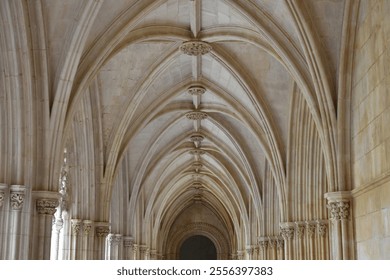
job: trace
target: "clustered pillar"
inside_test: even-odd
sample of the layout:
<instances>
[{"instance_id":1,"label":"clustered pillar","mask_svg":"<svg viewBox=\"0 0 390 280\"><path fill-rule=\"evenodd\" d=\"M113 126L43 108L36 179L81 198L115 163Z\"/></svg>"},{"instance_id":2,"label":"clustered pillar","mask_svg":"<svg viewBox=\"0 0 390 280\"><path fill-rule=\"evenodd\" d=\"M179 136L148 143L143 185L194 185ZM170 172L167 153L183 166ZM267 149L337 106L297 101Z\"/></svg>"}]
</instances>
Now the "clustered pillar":
<instances>
[{"instance_id":1,"label":"clustered pillar","mask_svg":"<svg viewBox=\"0 0 390 280\"><path fill-rule=\"evenodd\" d=\"M344 191L334 192L325 194L325 198L327 199L328 203L328 208L330 212L330 231L329 231L331 243L331 258L337 260L345 260L353 258L353 234L351 216L351 196L350 192Z\"/></svg>"}]
</instances>

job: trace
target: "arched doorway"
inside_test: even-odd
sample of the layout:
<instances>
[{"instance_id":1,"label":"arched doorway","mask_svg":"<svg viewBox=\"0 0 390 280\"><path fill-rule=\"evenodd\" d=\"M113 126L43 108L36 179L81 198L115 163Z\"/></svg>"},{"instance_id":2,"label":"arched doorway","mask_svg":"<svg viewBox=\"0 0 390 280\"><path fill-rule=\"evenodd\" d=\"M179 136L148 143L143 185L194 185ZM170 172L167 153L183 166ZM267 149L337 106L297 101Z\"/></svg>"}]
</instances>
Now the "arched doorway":
<instances>
[{"instance_id":1,"label":"arched doorway","mask_svg":"<svg viewBox=\"0 0 390 280\"><path fill-rule=\"evenodd\" d=\"M195 235L186 239L183 243L180 248L180 252L179 259L182 260L217 260L217 251L215 246L213 242L208 238L202 235Z\"/></svg>"}]
</instances>

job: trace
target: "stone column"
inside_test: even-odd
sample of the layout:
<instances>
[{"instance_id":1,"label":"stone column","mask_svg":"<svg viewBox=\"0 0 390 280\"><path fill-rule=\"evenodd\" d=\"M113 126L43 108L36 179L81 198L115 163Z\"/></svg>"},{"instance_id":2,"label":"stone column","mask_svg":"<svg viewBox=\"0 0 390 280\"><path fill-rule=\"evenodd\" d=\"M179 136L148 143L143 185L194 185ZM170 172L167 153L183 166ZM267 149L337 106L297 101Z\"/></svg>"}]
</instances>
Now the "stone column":
<instances>
[{"instance_id":1,"label":"stone column","mask_svg":"<svg viewBox=\"0 0 390 280\"><path fill-rule=\"evenodd\" d=\"M158 258L157 250L150 250L150 260L157 260Z\"/></svg>"},{"instance_id":2,"label":"stone column","mask_svg":"<svg viewBox=\"0 0 390 280\"><path fill-rule=\"evenodd\" d=\"M6 241L8 233L7 231L8 227L8 219L9 207L8 203L9 199L9 186L6 184L0 184L0 260L2 260L6 259L7 247L7 243Z\"/></svg>"},{"instance_id":3,"label":"stone column","mask_svg":"<svg viewBox=\"0 0 390 280\"><path fill-rule=\"evenodd\" d=\"M10 204L9 227L9 238L7 254L7 260L16 260L20 258L21 237L22 210L25 202L26 192L26 187L19 185L11 185L10 190Z\"/></svg>"},{"instance_id":4,"label":"stone column","mask_svg":"<svg viewBox=\"0 0 390 280\"><path fill-rule=\"evenodd\" d=\"M51 242L53 223L53 218L59 204L59 193L55 192L43 191L34 191L33 194L33 200L35 203L36 210L34 213L33 238L32 245L32 259L41 260L50 260Z\"/></svg>"},{"instance_id":5,"label":"stone column","mask_svg":"<svg viewBox=\"0 0 390 280\"><path fill-rule=\"evenodd\" d=\"M310 260L314 260L316 259L315 246L315 240L316 224L313 222L308 222L310 221L306 222L306 259Z\"/></svg>"},{"instance_id":6,"label":"stone column","mask_svg":"<svg viewBox=\"0 0 390 280\"><path fill-rule=\"evenodd\" d=\"M328 223L324 221L317 221L317 226L318 246L318 251L317 249L318 258L321 260L325 260L329 259L328 245L328 241L327 234Z\"/></svg>"},{"instance_id":7,"label":"stone column","mask_svg":"<svg viewBox=\"0 0 390 280\"><path fill-rule=\"evenodd\" d=\"M268 248L268 237L259 237L259 259L262 260L267 260L268 258L267 250Z\"/></svg>"},{"instance_id":8,"label":"stone column","mask_svg":"<svg viewBox=\"0 0 390 280\"><path fill-rule=\"evenodd\" d=\"M134 242L133 237L129 236L125 236L123 237L124 247L124 251L123 258L126 260L132 260L133 258L133 253L132 249Z\"/></svg>"},{"instance_id":9,"label":"stone column","mask_svg":"<svg viewBox=\"0 0 390 280\"><path fill-rule=\"evenodd\" d=\"M293 249L294 243L293 245L294 238L295 224L293 223L284 223L282 224L281 225L281 233L284 240L284 251L285 255L284 259L289 260L293 260L294 258L294 247Z\"/></svg>"},{"instance_id":10,"label":"stone column","mask_svg":"<svg viewBox=\"0 0 390 280\"><path fill-rule=\"evenodd\" d=\"M83 240L82 259L85 260L89 260L93 259L93 245L94 241L93 230L93 226L94 222L90 220L83 220Z\"/></svg>"},{"instance_id":11,"label":"stone column","mask_svg":"<svg viewBox=\"0 0 390 280\"><path fill-rule=\"evenodd\" d=\"M244 260L244 251L237 251L237 260Z\"/></svg>"},{"instance_id":12,"label":"stone column","mask_svg":"<svg viewBox=\"0 0 390 280\"><path fill-rule=\"evenodd\" d=\"M269 237L268 240L268 260L276 260L277 258L277 242L275 238L273 237Z\"/></svg>"},{"instance_id":13,"label":"stone column","mask_svg":"<svg viewBox=\"0 0 390 280\"><path fill-rule=\"evenodd\" d=\"M248 260L253 260L253 253L254 251L252 246L248 245L245 250L246 251L246 255Z\"/></svg>"},{"instance_id":14,"label":"stone column","mask_svg":"<svg viewBox=\"0 0 390 280\"><path fill-rule=\"evenodd\" d=\"M138 257L138 253L139 249L137 244L133 243L132 252L133 250L133 260L137 260L139 259Z\"/></svg>"},{"instance_id":15,"label":"stone column","mask_svg":"<svg viewBox=\"0 0 390 280\"><path fill-rule=\"evenodd\" d=\"M81 256L81 239L82 220L78 219L71 219L71 234L70 259L73 260L79 260Z\"/></svg>"},{"instance_id":16,"label":"stone column","mask_svg":"<svg viewBox=\"0 0 390 280\"><path fill-rule=\"evenodd\" d=\"M284 260L285 253L284 252L284 241L282 237L278 237L276 240L277 252L277 260Z\"/></svg>"},{"instance_id":17,"label":"stone column","mask_svg":"<svg viewBox=\"0 0 390 280\"><path fill-rule=\"evenodd\" d=\"M296 238L295 257L296 255L295 259L299 260L303 260L305 259L304 250L305 248L304 243L305 227L305 223L301 222L296 222L295 233Z\"/></svg>"},{"instance_id":18,"label":"stone column","mask_svg":"<svg viewBox=\"0 0 390 280\"><path fill-rule=\"evenodd\" d=\"M253 259L255 260L259 260L259 247L258 245L254 245L253 248Z\"/></svg>"},{"instance_id":19,"label":"stone column","mask_svg":"<svg viewBox=\"0 0 390 280\"><path fill-rule=\"evenodd\" d=\"M109 234L107 239L108 243L108 256L107 256L109 260L120 260L122 257L122 240L123 242L122 235L120 234Z\"/></svg>"},{"instance_id":20,"label":"stone column","mask_svg":"<svg viewBox=\"0 0 390 280\"><path fill-rule=\"evenodd\" d=\"M331 259L342 260L352 259L353 255L353 240L352 221L350 213L351 211L351 196L350 192L342 191L340 192L325 193L325 197L328 201L328 208L330 211L330 218L331 222L329 230L331 245L330 255Z\"/></svg>"},{"instance_id":21,"label":"stone column","mask_svg":"<svg viewBox=\"0 0 390 280\"><path fill-rule=\"evenodd\" d=\"M105 259L106 251L106 239L110 231L109 224L104 222L99 222L95 223L95 241L94 239L95 254L94 259L99 260L103 260Z\"/></svg>"},{"instance_id":22,"label":"stone column","mask_svg":"<svg viewBox=\"0 0 390 280\"><path fill-rule=\"evenodd\" d=\"M150 258L149 253L150 255L150 249L145 245L141 245L139 248L140 252L140 256L141 260L148 260Z\"/></svg>"}]
</instances>

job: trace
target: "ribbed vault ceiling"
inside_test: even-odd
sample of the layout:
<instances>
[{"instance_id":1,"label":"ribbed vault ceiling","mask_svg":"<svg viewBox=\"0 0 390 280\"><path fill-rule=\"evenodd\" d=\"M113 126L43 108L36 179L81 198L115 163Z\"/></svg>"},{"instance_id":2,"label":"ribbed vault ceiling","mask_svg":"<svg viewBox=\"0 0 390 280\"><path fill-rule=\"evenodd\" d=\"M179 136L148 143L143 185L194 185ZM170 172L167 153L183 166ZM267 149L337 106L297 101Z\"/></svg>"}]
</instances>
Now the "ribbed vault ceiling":
<instances>
[{"instance_id":1,"label":"ribbed vault ceiling","mask_svg":"<svg viewBox=\"0 0 390 280\"><path fill-rule=\"evenodd\" d=\"M260 216L262 183L266 165L270 170L279 189L284 190L289 135L291 98L295 83L308 91L312 88L295 21L287 1L172 0L164 1L127 1L104 2L86 41L86 48L75 78L76 82L70 98L69 117L76 110L80 99L88 88L99 96L100 112L100 133L104 163L104 184L109 198L120 169L126 168L129 192L129 219L134 215L141 192L145 207L145 216L157 228L162 225L169 228L174 218L195 201L200 201L215 212L229 229L248 219L249 204L257 205L256 210ZM317 15L325 1L313 1L304 7L310 12L312 22L318 25L318 35L325 44L334 44L340 40L340 32L330 32L335 25L339 26L343 11L335 12L344 1L326 2L332 18L325 22ZM207 43L212 49L205 54L196 56L183 53L179 48L190 39ZM337 52L329 54L329 70L335 69L338 62ZM313 114L320 113L314 100L306 92ZM205 92L197 95L188 91L194 87ZM49 29L54 45L59 35ZM197 119L199 113L204 113L203 119ZM126 157L129 164L121 165ZM106 213L110 206L104 206ZM192 117L189 112L197 112Z\"/></svg>"}]
</instances>

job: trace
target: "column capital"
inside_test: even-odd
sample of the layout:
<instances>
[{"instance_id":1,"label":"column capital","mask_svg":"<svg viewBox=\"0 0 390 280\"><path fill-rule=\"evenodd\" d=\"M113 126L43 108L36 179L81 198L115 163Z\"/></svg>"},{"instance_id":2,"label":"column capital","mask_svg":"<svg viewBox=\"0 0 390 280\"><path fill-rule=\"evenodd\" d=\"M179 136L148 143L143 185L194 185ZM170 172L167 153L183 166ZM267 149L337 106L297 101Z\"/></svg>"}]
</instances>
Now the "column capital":
<instances>
[{"instance_id":1,"label":"column capital","mask_svg":"<svg viewBox=\"0 0 390 280\"><path fill-rule=\"evenodd\" d=\"M328 223L325 221L317 221L317 232L319 236L324 237L326 235L327 231Z\"/></svg>"},{"instance_id":2,"label":"column capital","mask_svg":"<svg viewBox=\"0 0 390 280\"><path fill-rule=\"evenodd\" d=\"M133 237L129 236L124 236L123 239L124 243L124 247L132 247L134 243L134 241Z\"/></svg>"},{"instance_id":3,"label":"column capital","mask_svg":"<svg viewBox=\"0 0 390 280\"><path fill-rule=\"evenodd\" d=\"M80 219L71 219L72 235L78 235L80 232L82 224L82 220Z\"/></svg>"},{"instance_id":4,"label":"column capital","mask_svg":"<svg viewBox=\"0 0 390 280\"><path fill-rule=\"evenodd\" d=\"M302 238L304 237L305 229L305 222L295 222L296 227L295 230L297 238L301 239Z\"/></svg>"},{"instance_id":5,"label":"column capital","mask_svg":"<svg viewBox=\"0 0 390 280\"><path fill-rule=\"evenodd\" d=\"M83 220L83 231L84 235L88 236L90 233L94 223L92 220Z\"/></svg>"},{"instance_id":6,"label":"column capital","mask_svg":"<svg viewBox=\"0 0 390 280\"><path fill-rule=\"evenodd\" d=\"M101 237L106 238L110 231L110 227L109 223L103 222L96 222L95 225L95 234L97 237Z\"/></svg>"},{"instance_id":7,"label":"column capital","mask_svg":"<svg viewBox=\"0 0 390 280\"><path fill-rule=\"evenodd\" d=\"M307 234L309 237L313 237L315 233L316 228L317 226L315 222L311 221L307 221L306 224L306 230Z\"/></svg>"},{"instance_id":8,"label":"column capital","mask_svg":"<svg viewBox=\"0 0 390 280\"><path fill-rule=\"evenodd\" d=\"M277 244L277 240L273 237L269 237L268 240L268 246L271 248L275 248Z\"/></svg>"},{"instance_id":9,"label":"column capital","mask_svg":"<svg viewBox=\"0 0 390 280\"><path fill-rule=\"evenodd\" d=\"M14 210L18 210L20 211L23 207L25 199L25 194L27 187L22 185L11 185L10 188L10 201L11 209Z\"/></svg>"},{"instance_id":10,"label":"column capital","mask_svg":"<svg viewBox=\"0 0 390 280\"><path fill-rule=\"evenodd\" d=\"M56 211L59 204L59 202L57 199L53 199L43 198L41 199L37 199L36 202L36 207L38 214L43 215L54 215Z\"/></svg>"},{"instance_id":11,"label":"column capital","mask_svg":"<svg viewBox=\"0 0 390 280\"><path fill-rule=\"evenodd\" d=\"M8 185L0 183L0 209L3 205L5 200L6 193L6 190L8 190Z\"/></svg>"},{"instance_id":12,"label":"column capital","mask_svg":"<svg viewBox=\"0 0 390 280\"><path fill-rule=\"evenodd\" d=\"M295 227L295 223L290 223L286 222L288 223L282 223L280 224L281 234L284 240L290 240L294 238Z\"/></svg>"},{"instance_id":13,"label":"column capital","mask_svg":"<svg viewBox=\"0 0 390 280\"><path fill-rule=\"evenodd\" d=\"M284 248L284 239L281 237L280 237L276 239L277 249L280 250Z\"/></svg>"},{"instance_id":14,"label":"column capital","mask_svg":"<svg viewBox=\"0 0 390 280\"><path fill-rule=\"evenodd\" d=\"M54 215L59 204L60 195L58 192L44 191L33 191L32 194L33 199L35 202L36 209L38 214L43 215Z\"/></svg>"},{"instance_id":15,"label":"column capital","mask_svg":"<svg viewBox=\"0 0 390 280\"><path fill-rule=\"evenodd\" d=\"M330 211L330 219L334 221L340 220L344 220L349 219L350 213L350 204L352 197L352 195L350 191L342 191L338 192L333 192L327 193L323 196L327 199L328 203L327 207Z\"/></svg>"},{"instance_id":16,"label":"column capital","mask_svg":"<svg viewBox=\"0 0 390 280\"><path fill-rule=\"evenodd\" d=\"M245 250L247 251L245 252L249 255L252 255L254 252L254 247L250 245L248 246L247 246Z\"/></svg>"}]
</instances>

